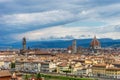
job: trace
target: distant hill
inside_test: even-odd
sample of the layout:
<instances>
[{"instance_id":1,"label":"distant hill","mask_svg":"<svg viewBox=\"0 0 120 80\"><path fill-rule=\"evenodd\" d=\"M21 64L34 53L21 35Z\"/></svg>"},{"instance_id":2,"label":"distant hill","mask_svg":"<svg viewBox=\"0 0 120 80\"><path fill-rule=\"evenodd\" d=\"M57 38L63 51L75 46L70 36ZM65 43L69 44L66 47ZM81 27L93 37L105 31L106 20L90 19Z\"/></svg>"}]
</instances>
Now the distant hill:
<instances>
[{"instance_id":1,"label":"distant hill","mask_svg":"<svg viewBox=\"0 0 120 80\"><path fill-rule=\"evenodd\" d=\"M114 48L118 48L119 47L120 49L120 44L115 44L109 47Z\"/></svg>"},{"instance_id":2,"label":"distant hill","mask_svg":"<svg viewBox=\"0 0 120 80\"><path fill-rule=\"evenodd\" d=\"M28 41L27 44L27 48L29 46L31 48L65 48L72 45L72 40L49 40L47 41ZM101 46L104 47L108 47L112 46L115 47L112 45L120 45L120 40L115 40L107 38L102 38L104 39L99 39L100 43L101 41ZM90 43L92 39L77 39L77 46L88 47L89 47ZM0 46L4 46L5 49L5 46L9 48L22 48L22 42L15 42L17 43L5 44L0 44Z\"/></svg>"},{"instance_id":3,"label":"distant hill","mask_svg":"<svg viewBox=\"0 0 120 80\"><path fill-rule=\"evenodd\" d=\"M65 48L71 45L72 44L72 40L51 40L47 41L35 41L27 42L27 46L31 47L32 48ZM117 45L120 44L120 40L114 40L107 38L102 38L104 39L99 39L100 43L101 41L101 46L104 47L108 47L113 45ZM90 43L92 39L77 39L77 46L88 47L89 47ZM14 48L21 48L22 47L21 42L15 42L17 43L9 44L9 46L12 46Z\"/></svg>"}]
</instances>

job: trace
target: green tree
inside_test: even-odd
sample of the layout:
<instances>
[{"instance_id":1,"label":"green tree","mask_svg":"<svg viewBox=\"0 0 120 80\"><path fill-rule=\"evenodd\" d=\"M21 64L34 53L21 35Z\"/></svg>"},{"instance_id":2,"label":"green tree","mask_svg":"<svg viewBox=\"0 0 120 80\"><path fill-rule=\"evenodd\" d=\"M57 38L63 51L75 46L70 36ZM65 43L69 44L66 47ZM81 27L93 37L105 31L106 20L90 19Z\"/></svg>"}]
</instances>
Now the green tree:
<instances>
[{"instance_id":1,"label":"green tree","mask_svg":"<svg viewBox=\"0 0 120 80\"><path fill-rule=\"evenodd\" d=\"M15 62L11 62L11 69L15 68Z\"/></svg>"},{"instance_id":2,"label":"green tree","mask_svg":"<svg viewBox=\"0 0 120 80\"><path fill-rule=\"evenodd\" d=\"M69 65L69 69L72 69L72 67L73 66Z\"/></svg>"},{"instance_id":3,"label":"green tree","mask_svg":"<svg viewBox=\"0 0 120 80\"><path fill-rule=\"evenodd\" d=\"M25 80L29 80L29 76L26 74L24 78Z\"/></svg>"},{"instance_id":4,"label":"green tree","mask_svg":"<svg viewBox=\"0 0 120 80\"><path fill-rule=\"evenodd\" d=\"M40 73L39 73L36 75L37 79L37 80L41 80L41 76L42 77Z\"/></svg>"},{"instance_id":5,"label":"green tree","mask_svg":"<svg viewBox=\"0 0 120 80\"><path fill-rule=\"evenodd\" d=\"M66 77L68 73L71 73L71 70L63 70L64 73L66 73Z\"/></svg>"},{"instance_id":6,"label":"green tree","mask_svg":"<svg viewBox=\"0 0 120 80\"><path fill-rule=\"evenodd\" d=\"M72 66L70 64L68 69L72 72Z\"/></svg>"}]
</instances>

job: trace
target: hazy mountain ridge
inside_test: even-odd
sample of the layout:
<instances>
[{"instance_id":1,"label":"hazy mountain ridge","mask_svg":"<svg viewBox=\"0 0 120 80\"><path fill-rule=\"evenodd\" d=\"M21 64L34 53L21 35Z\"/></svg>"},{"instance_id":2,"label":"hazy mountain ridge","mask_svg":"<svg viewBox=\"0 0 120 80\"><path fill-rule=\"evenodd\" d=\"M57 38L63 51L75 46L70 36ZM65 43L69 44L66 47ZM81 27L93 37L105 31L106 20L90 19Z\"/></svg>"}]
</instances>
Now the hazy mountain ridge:
<instances>
[{"instance_id":1,"label":"hazy mountain ridge","mask_svg":"<svg viewBox=\"0 0 120 80\"><path fill-rule=\"evenodd\" d=\"M72 39L70 40L50 40L44 41L46 40L42 41L27 41L27 48L29 46L31 48L67 48L67 47L72 45ZM111 39L107 38L102 38L104 39L99 39L100 43L101 41L101 46L104 47L109 47L113 46L114 47L113 45L119 45L120 43L120 39L116 40ZM4 43L0 44L0 48L7 48L5 47L10 48L22 48L22 42L15 42L17 43L3 44ZM92 39L76 39L77 41L77 46L85 47L89 47L90 45L90 43Z\"/></svg>"},{"instance_id":2,"label":"hazy mountain ridge","mask_svg":"<svg viewBox=\"0 0 120 80\"><path fill-rule=\"evenodd\" d=\"M34 47L38 48L40 47L43 48L41 47L48 48L46 47L53 48L65 48L72 45L72 40L57 40L53 41L44 41L40 42L40 44L30 46L34 48ZM108 47L116 44L120 44L120 40L104 39L99 39L100 43L101 41L101 46L104 47ZM77 46L85 47L89 47L90 45L90 43L92 39L77 39Z\"/></svg>"}]
</instances>

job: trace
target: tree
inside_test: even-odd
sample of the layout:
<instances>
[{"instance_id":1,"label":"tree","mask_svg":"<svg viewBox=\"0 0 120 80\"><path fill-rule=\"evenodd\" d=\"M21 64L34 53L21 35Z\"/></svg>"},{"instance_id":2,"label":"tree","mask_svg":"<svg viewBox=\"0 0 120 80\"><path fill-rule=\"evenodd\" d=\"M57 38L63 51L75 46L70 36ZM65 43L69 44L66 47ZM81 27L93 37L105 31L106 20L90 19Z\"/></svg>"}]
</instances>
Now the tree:
<instances>
[{"instance_id":1,"label":"tree","mask_svg":"<svg viewBox=\"0 0 120 80\"><path fill-rule=\"evenodd\" d=\"M69 65L69 69L72 69L72 67L73 66Z\"/></svg>"},{"instance_id":2,"label":"tree","mask_svg":"<svg viewBox=\"0 0 120 80\"><path fill-rule=\"evenodd\" d=\"M42 77L40 73L39 73L36 75L37 79L38 80L42 80Z\"/></svg>"},{"instance_id":3,"label":"tree","mask_svg":"<svg viewBox=\"0 0 120 80\"><path fill-rule=\"evenodd\" d=\"M11 62L11 69L15 68L15 62Z\"/></svg>"},{"instance_id":4,"label":"tree","mask_svg":"<svg viewBox=\"0 0 120 80\"><path fill-rule=\"evenodd\" d=\"M66 73L66 77L68 73L71 73L71 70L64 70L62 71Z\"/></svg>"},{"instance_id":5,"label":"tree","mask_svg":"<svg viewBox=\"0 0 120 80\"><path fill-rule=\"evenodd\" d=\"M27 80L29 80L29 76L26 74L24 79Z\"/></svg>"}]
</instances>

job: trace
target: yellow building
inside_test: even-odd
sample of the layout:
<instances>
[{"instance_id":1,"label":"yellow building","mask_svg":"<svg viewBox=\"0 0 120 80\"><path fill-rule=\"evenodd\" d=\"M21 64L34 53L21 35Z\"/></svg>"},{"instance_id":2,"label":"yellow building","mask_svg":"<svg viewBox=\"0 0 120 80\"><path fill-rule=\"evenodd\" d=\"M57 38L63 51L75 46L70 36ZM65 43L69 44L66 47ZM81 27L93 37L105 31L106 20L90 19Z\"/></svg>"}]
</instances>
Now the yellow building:
<instances>
[{"instance_id":1,"label":"yellow building","mask_svg":"<svg viewBox=\"0 0 120 80\"><path fill-rule=\"evenodd\" d=\"M75 73L79 70L81 70L83 67L81 63L79 62L78 62L72 65L72 72Z\"/></svg>"},{"instance_id":2,"label":"yellow building","mask_svg":"<svg viewBox=\"0 0 120 80\"><path fill-rule=\"evenodd\" d=\"M114 65L110 64L95 64L97 65L93 65L92 70L92 72L93 76L102 77L111 78L117 80L115 79L120 79L120 67L115 67Z\"/></svg>"},{"instance_id":3,"label":"yellow building","mask_svg":"<svg viewBox=\"0 0 120 80\"><path fill-rule=\"evenodd\" d=\"M107 68L106 71L106 77L113 78L120 79L120 68Z\"/></svg>"},{"instance_id":4,"label":"yellow building","mask_svg":"<svg viewBox=\"0 0 120 80\"><path fill-rule=\"evenodd\" d=\"M105 74L106 68L106 64L95 64L97 65L93 65L92 70L93 77L94 76L98 76L99 77L100 76L104 76Z\"/></svg>"},{"instance_id":5,"label":"yellow building","mask_svg":"<svg viewBox=\"0 0 120 80\"><path fill-rule=\"evenodd\" d=\"M4 61L0 61L0 66L3 66L4 65Z\"/></svg>"},{"instance_id":6,"label":"yellow building","mask_svg":"<svg viewBox=\"0 0 120 80\"><path fill-rule=\"evenodd\" d=\"M85 62L85 64L92 64L94 62L90 59L86 59Z\"/></svg>"},{"instance_id":7,"label":"yellow building","mask_svg":"<svg viewBox=\"0 0 120 80\"><path fill-rule=\"evenodd\" d=\"M63 73L64 70L68 70L69 68L69 67L68 63L62 63L58 65L57 68L57 73Z\"/></svg>"}]
</instances>

